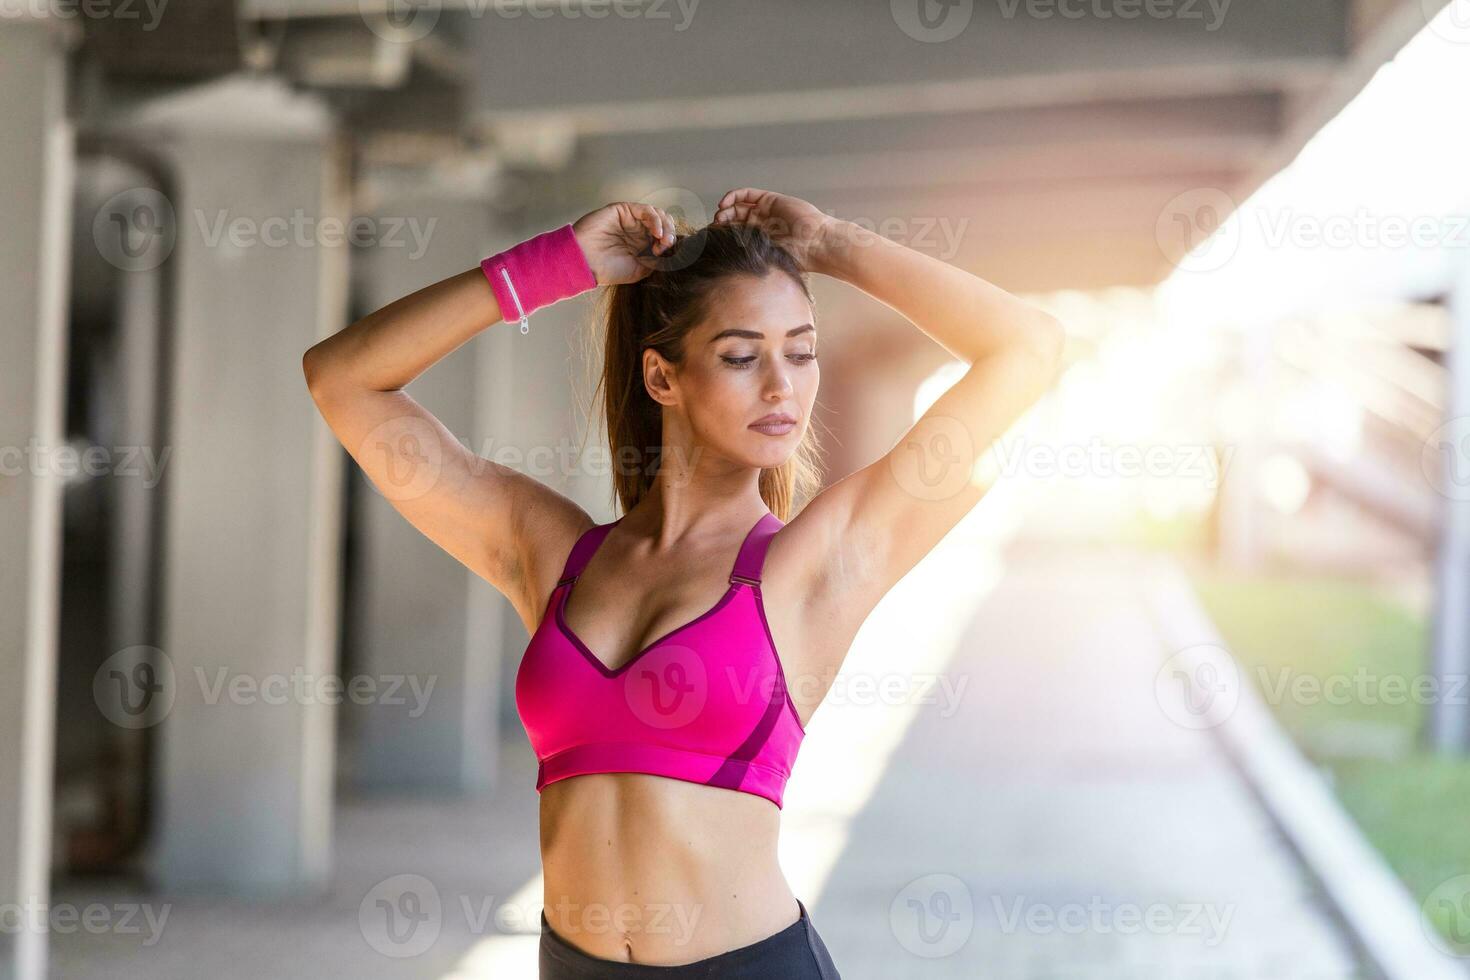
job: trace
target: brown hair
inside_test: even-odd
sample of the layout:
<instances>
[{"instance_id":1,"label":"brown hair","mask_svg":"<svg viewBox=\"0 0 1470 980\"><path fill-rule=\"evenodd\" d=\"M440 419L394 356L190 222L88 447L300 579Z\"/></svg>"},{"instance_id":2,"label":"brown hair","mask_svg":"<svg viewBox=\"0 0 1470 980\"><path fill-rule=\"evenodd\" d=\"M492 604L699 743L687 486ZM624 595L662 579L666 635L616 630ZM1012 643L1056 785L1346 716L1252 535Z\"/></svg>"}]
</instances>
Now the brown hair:
<instances>
[{"instance_id":1,"label":"brown hair","mask_svg":"<svg viewBox=\"0 0 1470 980\"><path fill-rule=\"evenodd\" d=\"M779 270L799 285L810 303L813 299L805 275L796 260L760 229L748 225L718 224L692 231L681 221L676 221L677 242L655 261L655 268L639 282L609 286L600 297L598 320L605 327L604 354L599 382L613 469L614 489L625 514L650 490L660 462L662 442L662 407L649 396L643 380L642 351L651 347L671 363L681 363L685 336L706 317L715 290L733 276L762 277ZM789 521L798 500L807 501L820 485L820 449L810 424L795 452L779 467L761 469L758 491L770 511L783 521Z\"/></svg>"}]
</instances>

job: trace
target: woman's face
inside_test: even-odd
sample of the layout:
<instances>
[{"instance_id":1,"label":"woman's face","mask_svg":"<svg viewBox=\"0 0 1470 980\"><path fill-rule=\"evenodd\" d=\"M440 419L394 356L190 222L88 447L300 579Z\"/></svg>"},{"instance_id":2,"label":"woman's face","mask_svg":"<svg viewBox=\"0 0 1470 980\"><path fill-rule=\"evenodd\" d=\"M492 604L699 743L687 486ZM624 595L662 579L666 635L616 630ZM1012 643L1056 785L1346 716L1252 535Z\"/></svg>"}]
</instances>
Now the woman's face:
<instances>
[{"instance_id":1,"label":"woman's face","mask_svg":"<svg viewBox=\"0 0 1470 980\"><path fill-rule=\"evenodd\" d=\"M684 361L676 367L659 401L680 413L696 444L748 467L774 468L792 456L806 432L819 383L815 316L800 286L784 273L773 272L760 279L744 276L725 282L711 298L708 317L684 336Z\"/></svg>"}]
</instances>

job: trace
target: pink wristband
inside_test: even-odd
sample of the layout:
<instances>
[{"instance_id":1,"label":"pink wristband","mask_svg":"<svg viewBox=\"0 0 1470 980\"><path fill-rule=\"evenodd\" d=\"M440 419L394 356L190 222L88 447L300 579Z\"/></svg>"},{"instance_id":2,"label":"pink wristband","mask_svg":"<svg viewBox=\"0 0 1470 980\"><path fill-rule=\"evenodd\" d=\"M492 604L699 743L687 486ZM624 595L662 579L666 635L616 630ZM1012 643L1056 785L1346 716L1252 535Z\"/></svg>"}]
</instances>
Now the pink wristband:
<instances>
[{"instance_id":1,"label":"pink wristband","mask_svg":"<svg viewBox=\"0 0 1470 980\"><path fill-rule=\"evenodd\" d=\"M522 334L529 332L528 316L537 310L596 287L596 279L569 223L561 227L538 235L482 260L480 265L493 290L505 321L518 317Z\"/></svg>"}]
</instances>

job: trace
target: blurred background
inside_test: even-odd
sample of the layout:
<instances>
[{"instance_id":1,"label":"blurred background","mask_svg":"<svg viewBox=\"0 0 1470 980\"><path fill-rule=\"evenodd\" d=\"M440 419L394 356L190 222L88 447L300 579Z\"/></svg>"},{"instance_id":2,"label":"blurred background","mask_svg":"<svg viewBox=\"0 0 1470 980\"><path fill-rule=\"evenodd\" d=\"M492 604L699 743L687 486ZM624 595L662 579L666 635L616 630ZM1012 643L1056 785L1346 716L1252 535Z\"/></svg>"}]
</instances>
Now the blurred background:
<instances>
[{"instance_id":1,"label":"blurred background","mask_svg":"<svg viewBox=\"0 0 1470 980\"><path fill-rule=\"evenodd\" d=\"M1470 0L913 0L783 3L766 0L0 0L0 331L0 555L0 977L533 977L541 897L533 759L510 694L526 631L500 595L412 529L355 467L316 413L300 370L302 352L361 315L614 199L652 202L699 226L730 187L773 188L986 278L1047 308L1068 326L1066 367L1054 390L992 450L952 460L996 488L872 613L809 732L785 799L781 860L845 977L1457 977L1470 971L1470 544ZM497 325L427 371L408 389L474 451L542 478L605 522L617 516L591 395L597 355L590 294L537 313L528 336ZM895 312L843 283L814 276L824 367L818 417L830 483L884 454L963 368Z\"/></svg>"}]
</instances>

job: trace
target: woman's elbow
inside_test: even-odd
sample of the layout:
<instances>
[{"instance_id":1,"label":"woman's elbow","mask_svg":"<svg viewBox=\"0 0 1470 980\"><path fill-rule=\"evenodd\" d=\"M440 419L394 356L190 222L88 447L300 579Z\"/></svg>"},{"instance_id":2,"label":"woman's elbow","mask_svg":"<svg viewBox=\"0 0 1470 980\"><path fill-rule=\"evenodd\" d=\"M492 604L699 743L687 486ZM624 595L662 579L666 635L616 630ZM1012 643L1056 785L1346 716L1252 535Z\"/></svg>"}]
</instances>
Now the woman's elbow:
<instances>
[{"instance_id":1,"label":"woman's elbow","mask_svg":"<svg viewBox=\"0 0 1470 980\"><path fill-rule=\"evenodd\" d=\"M1038 371L1045 379L1048 385L1054 380L1062 364L1066 341L1066 331L1061 321L1047 313L1039 312L1038 319L1019 336L1020 343L1037 366Z\"/></svg>"},{"instance_id":2,"label":"woman's elbow","mask_svg":"<svg viewBox=\"0 0 1470 980\"><path fill-rule=\"evenodd\" d=\"M303 375L307 384L308 388L312 387L313 382L316 371L316 347L314 346L305 351L302 358L302 367Z\"/></svg>"},{"instance_id":3,"label":"woman's elbow","mask_svg":"<svg viewBox=\"0 0 1470 980\"><path fill-rule=\"evenodd\" d=\"M302 359L302 371L308 390L314 394L320 390L325 383L328 373L325 354L321 341L304 352Z\"/></svg>"}]
</instances>

